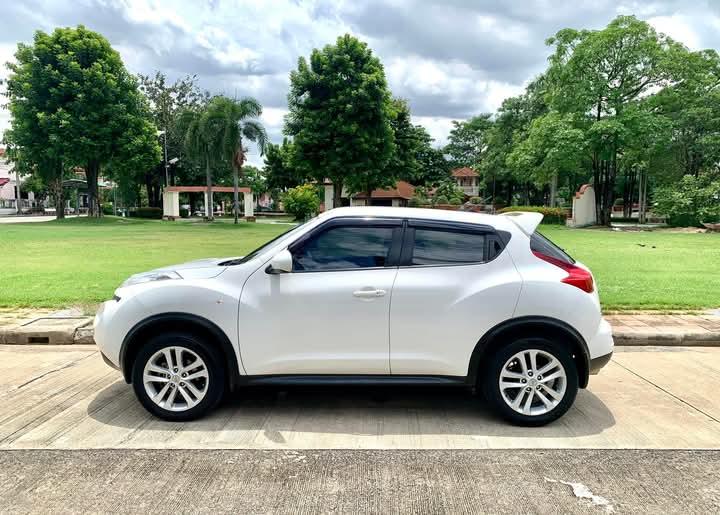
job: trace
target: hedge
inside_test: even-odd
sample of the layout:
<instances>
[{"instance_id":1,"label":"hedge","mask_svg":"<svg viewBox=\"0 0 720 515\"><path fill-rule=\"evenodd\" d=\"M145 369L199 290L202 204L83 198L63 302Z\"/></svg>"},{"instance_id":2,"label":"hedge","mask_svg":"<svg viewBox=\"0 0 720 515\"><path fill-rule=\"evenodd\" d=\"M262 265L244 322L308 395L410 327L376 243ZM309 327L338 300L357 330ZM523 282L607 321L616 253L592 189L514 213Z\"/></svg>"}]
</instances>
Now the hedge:
<instances>
[{"instance_id":1,"label":"hedge","mask_svg":"<svg viewBox=\"0 0 720 515\"><path fill-rule=\"evenodd\" d=\"M568 214L566 209L562 208L541 206L510 206L499 210L499 213L520 211L531 212L537 212L543 214L542 224L556 224L565 225Z\"/></svg>"},{"instance_id":2,"label":"hedge","mask_svg":"<svg viewBox=\"0 0 720 515\"><path fill-rule=\"evenodd\" d=\"M156 207L140 207L135 210L130 212L130 216L141 218L150 219L162 219L163 215L163 211L162 208Z\"/></svg>"}]
</instances>

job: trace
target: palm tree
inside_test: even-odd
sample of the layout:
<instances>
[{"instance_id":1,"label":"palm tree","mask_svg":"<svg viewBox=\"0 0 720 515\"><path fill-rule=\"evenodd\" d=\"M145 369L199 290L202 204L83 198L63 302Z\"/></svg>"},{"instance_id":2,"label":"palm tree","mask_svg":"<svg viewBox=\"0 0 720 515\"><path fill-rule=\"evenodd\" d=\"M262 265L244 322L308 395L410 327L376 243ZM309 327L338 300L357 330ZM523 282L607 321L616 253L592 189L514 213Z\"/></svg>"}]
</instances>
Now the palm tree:
<instances>
[{"instance_id":1,"label":"palm tree","mask_svg":"<svg viewBox=\"0 0 720 515\"><path fill-rule=\"evenodd\" d=\"M213 119L219 122L218 129L223 132L218 147L222 161L231 163L234 173L234 209L235 223L238 224L238 188L239 176L242 176L242 168L246 160L247 149L244 145L244 140L255 142L262 156L266 148L267 138L266 131L258 119L262 113L262 106L255 98L247 97L238 100L222 96L213 97L207 108L212 114Z\"/></svg>"},{"instance_id":2,"label":"palm tree","mask_svg":"<svg viewBox=\"0 0 720 515\"><path fill-rule=\"evenodd\" d=\"M184 142L188 155L193 157L200 165L204 165L206 170L207 199L205 216L207 220L213 221L214 207L212 185L212 165L220 158L223 129L223 119L215 112L211 110L209 105L199 110L186 110L180 117L180 123L185 135Z\"/></svg>"}]
</instances>

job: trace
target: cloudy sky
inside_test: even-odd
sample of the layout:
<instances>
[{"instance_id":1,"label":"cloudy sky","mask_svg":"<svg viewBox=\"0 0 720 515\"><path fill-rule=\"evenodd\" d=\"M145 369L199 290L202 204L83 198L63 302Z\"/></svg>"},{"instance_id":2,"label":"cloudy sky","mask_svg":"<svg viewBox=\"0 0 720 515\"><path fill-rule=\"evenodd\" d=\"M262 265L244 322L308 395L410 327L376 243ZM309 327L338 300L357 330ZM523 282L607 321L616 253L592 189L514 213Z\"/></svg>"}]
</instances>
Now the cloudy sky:
<instances>
[{"instance_id":1,"label":"cloudy sky","mask_svg":"<svg viewBox=\"0 0 720 515\"><path fill-rule=\"evenodd\" d=\"M549 51L543 41L562 27L601 28L618 14L634 14L693 49L706 48L720 49L720 0L647 0L643 1L587 0L309 0L178 0L13 0L4 4L0 21L0 62L11 60L18 41L31 42L34 30L50 31L55 27L82 24L105 35L121 54L130 72L152 73L160 69L172 78L197 73L202 87L213 93L256 96L265 107L263 119L273 140L280 141L290 70L296 66L298 56L307 56L312 49L332 42L342 33L351 33L367 41L383 62L393 94L408 99L416 122L426 126L438 144L445 143L452 121L496 109L504 98L520 93L527 82L544 69ZM8 124L7 111L0 111L0 134ZM260 164L255 151L250 162ZM0 79L8 72L2 66Z\"/></svg>"}]
</instances>

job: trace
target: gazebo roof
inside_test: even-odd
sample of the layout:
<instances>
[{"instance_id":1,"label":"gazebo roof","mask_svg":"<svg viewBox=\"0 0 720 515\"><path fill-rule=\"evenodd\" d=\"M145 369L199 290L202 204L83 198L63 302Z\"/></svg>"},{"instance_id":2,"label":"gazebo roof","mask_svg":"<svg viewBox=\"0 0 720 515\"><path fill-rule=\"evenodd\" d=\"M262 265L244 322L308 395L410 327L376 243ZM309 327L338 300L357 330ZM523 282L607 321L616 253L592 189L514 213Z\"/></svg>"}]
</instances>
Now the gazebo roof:
<instances>
[{"instance_id":1,"label":"gazebo roof","mask_svg":"<svg viewBox=\"0 0 720 515\"><path fill-rule=\"evenodd\" d=\"M207 190L207 186L169 186L165 188L165 192L176 192L197 193L201 193ZM212 186L212 191L215 192L230 193L234 192L234 188L226 186ZM241 193L250 193L252 189L245 187L239 187L238 190Z\"/></svg>"}]
</instances>

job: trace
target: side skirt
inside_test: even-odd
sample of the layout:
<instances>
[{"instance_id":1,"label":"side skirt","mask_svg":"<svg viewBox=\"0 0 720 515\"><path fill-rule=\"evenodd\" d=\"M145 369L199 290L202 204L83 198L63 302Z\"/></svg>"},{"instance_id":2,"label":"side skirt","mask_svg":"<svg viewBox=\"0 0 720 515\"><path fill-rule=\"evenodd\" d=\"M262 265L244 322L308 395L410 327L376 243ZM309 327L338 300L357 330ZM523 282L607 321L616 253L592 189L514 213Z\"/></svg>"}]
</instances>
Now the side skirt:
<instances>
[{"instance_id":1,"label":"side skirt","mask_svg":"<svg viewBox=\"0 0 720 515\"><path fill-rule=\"evenodd\" d=\"M467 386L466 378L453 376L421 376L399 375L266 375L262 376L240 376L239 385L255 386L288 385L286 386L299 385L363 385L432 386Z\"/></svg>"}]
</instances>

